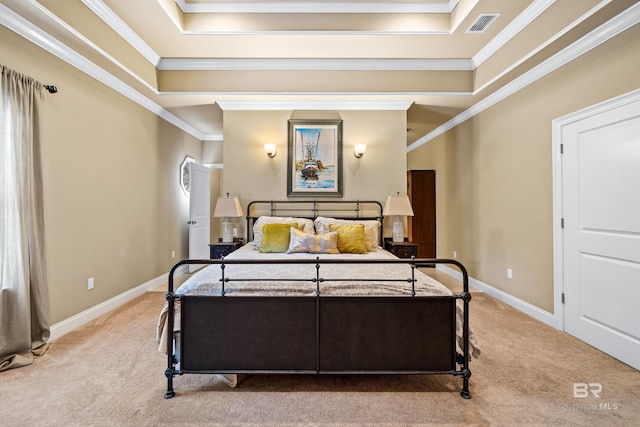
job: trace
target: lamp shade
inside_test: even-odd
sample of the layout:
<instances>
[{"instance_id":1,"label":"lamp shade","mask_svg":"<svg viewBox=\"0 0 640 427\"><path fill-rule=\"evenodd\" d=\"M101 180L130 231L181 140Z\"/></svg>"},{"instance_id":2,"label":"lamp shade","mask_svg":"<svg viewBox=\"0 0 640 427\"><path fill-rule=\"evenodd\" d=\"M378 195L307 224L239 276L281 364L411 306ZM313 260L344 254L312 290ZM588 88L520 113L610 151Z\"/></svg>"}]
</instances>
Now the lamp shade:
<instances>
[{"instance_id":1,"label":"lamp shade","mask_svg":"<svg viewBox=\"0 0 640 427\"><path fill-rule=\"evenodd\" d=\"M391 195L387 197L387 199L383 211L383 216L390 216L394 215L399 216L415 216L411 206L409 199L407 195Z\"/></svg>"},{"instance_id":2,"label":"lamp shade","mask_svg":"<svg viewBox=\"0 0 640 427\"><path fill-rule=\"evenodd\" d=\"M276 153L276 144L264 144L264 149L267 154L269 158L271 158L275 157Z\"/></svg>"},{"instance_id":3,"label":"lamp shade","mask_svg":"<svg viewBox=\"0 0 640 427\"><path fill-rule=\"evenodd\" d=\"M239 217L243 215L243 211L239 201L237 197L228 197L218 197L215 208L214 212L213 217Z\"/></svg>"},{"instance_id":4,"label":"lamp shade","mask_svg":"<svg viewBox=\"0 0 640 427\"><path fill-rule=\"evenodd\" d=\"M354 156L357 158L362 158L366 150L366 144L356 144L354 147Z\"/></svg>"}]
</instances>

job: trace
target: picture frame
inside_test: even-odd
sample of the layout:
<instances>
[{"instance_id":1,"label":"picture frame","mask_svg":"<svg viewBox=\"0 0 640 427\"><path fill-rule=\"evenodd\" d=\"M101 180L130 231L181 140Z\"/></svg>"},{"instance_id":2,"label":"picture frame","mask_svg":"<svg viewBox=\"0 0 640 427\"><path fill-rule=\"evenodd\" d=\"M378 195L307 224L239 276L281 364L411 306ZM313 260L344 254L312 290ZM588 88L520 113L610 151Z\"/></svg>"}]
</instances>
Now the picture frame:
<instances>
[{"instance_id":1,"label":"picture frame","mask_svg":"<svg viewBox=\"0 0 640 427\"><path fill-rule=\"evenodd\" d=\"M332 196L341 197L343 185L342 160L342 120L299 120L289 119L288 124L288 156L287 193L289 197L304 196Z\"/></svg>"}]
</instances>

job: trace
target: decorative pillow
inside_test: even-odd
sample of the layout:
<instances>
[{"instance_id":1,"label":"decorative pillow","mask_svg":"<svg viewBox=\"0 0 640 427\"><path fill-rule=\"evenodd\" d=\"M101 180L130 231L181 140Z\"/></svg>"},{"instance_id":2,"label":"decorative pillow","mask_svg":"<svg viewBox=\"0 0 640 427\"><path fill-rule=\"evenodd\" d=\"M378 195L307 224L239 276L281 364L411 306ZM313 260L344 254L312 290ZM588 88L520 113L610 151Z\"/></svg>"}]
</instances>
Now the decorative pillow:
<instances>
[{"instance_id":1,"label":"decorative pillow","mask_svg":"<svg viewBox=\"0 0 640 427\"><path fill-rule=\"evenodd\" d=\"M287 224L274 223L270 224L265 224L263 228L263 238L258 252L265 253L282 253L287 251L289 247L290 235L290 229L298 227L296 223L291 223Z\"/></svg>"},{"instance_id":2,"label":"decorative pillow","mask_svg":"<svg viewBox=\"0 0 640 427\"><path fill-rule=\"evenodd\" d=\"M380 222L377 220L346 220L333 218L317 217L314 222L316 230L319 234L320 230L329 231L329 225L351 225L360 224L364 225L365 235L365 245L368 251L375 251L379 246L379 238Z\"/></svg>"},{"instance_id":3,"label":"decorative pillow","mask_svg":"<svg viewBox=\"0 0 640 427\"><path fill-rule=\"evenodd\" d=\"M365 228L363 224L343 225L338 225L332 224L328 226L331 232L336 231L338 236L338 250L342 253L367 254L367 250L365 244Z\"/></svg>"},{"instance_id":4,"label":"decorative pillow","mask_svg":"<svg viewBox=\"0 0 640 427\"><path fill-rule=\"evenodd\" d=\"M323 233L319 235L311 234L306 233L291 226L290 233L290 244L287 253L303 253L326 254L338 254L340 253L337 247L338 243L338 233L336 232Z\"/></svg>"},{"instance_id":5,"label":"decorative pillow","mask_svg":"<svg viewBox=\"0 0 640 427\"><path fill-rule=\"evenodd\" d=\"M283 217L261 216L254 222L253 229L253 242L257 248L261 247L263 235L263 227L265 224L278 223L295 223L297 228L311 234L315 234L314 225L312 220L305 218Z\"/></svg>"}]
</instances>

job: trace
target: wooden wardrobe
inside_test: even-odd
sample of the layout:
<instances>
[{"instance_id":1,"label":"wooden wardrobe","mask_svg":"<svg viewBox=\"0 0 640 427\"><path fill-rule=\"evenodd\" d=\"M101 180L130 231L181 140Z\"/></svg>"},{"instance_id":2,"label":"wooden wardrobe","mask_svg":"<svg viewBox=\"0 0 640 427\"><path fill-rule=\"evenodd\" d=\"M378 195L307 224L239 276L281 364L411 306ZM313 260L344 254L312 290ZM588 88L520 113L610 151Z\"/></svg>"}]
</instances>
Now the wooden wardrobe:
<instances>
[{"instance_id":1,"label":"wooden wardrobe","mask_svg":"<svg viewBox=\"0 0 640 427\"><path fill-rule=\"evenodd\" d=\"M436 258L436 191L435 170L409 170L407 173L407 191L414 213L414 217L407 217L408 225L408 237L411 242L418 244L418 258Z\"/></svg>"}]
</instances>

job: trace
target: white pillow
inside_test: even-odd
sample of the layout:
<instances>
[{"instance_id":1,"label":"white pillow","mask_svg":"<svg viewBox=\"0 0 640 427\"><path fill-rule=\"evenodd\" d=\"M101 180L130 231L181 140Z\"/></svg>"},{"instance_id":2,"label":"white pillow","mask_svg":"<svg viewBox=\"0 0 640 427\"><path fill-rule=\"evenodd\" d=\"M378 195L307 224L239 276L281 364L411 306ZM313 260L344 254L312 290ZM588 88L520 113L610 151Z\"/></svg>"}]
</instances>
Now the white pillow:
<instances>
[{"instance_id":1,"label":"white pillow","mask_svg":"<svg viewBox=\"0 0 640 427\"><path fill-rule=\"evenodd\" d=\"M331 254L339 254L338 245L338 233L334 232L317 234L309 234L291 227L290 230L290 243L287 254L296 253Z\"/></svg>"},{"instance_id":2,"label":"white pillow","mask_svg":"<svg viewBox=\"0 0 640 427\"><path fill-rule=\"evenodd\" d=\"M299 229L310 234L315 234L314 224L312 220L305 218L281 217L261 216L254 222L253 229L253 242L256 247L260 248L262 243L263 235L262 227L266 224L281 223L296 223Z\"/></svg>"},{"instance_id":3,"label":"white pillow","mask_svg":"<svg viewBox=\"0 0 640 427\"><path fill-rule=\"evenodd\" d=\"M367 251L371 252L376 250L379 246L379 242L380 222L377 220L349 220L321 217L317 217L314 221L315 228L319 234L321 229L325 232L329 232L329 225L333 224L336 225L349 225L360 224L364 225L365 245Z\"/></svg>"}]
</instances>

